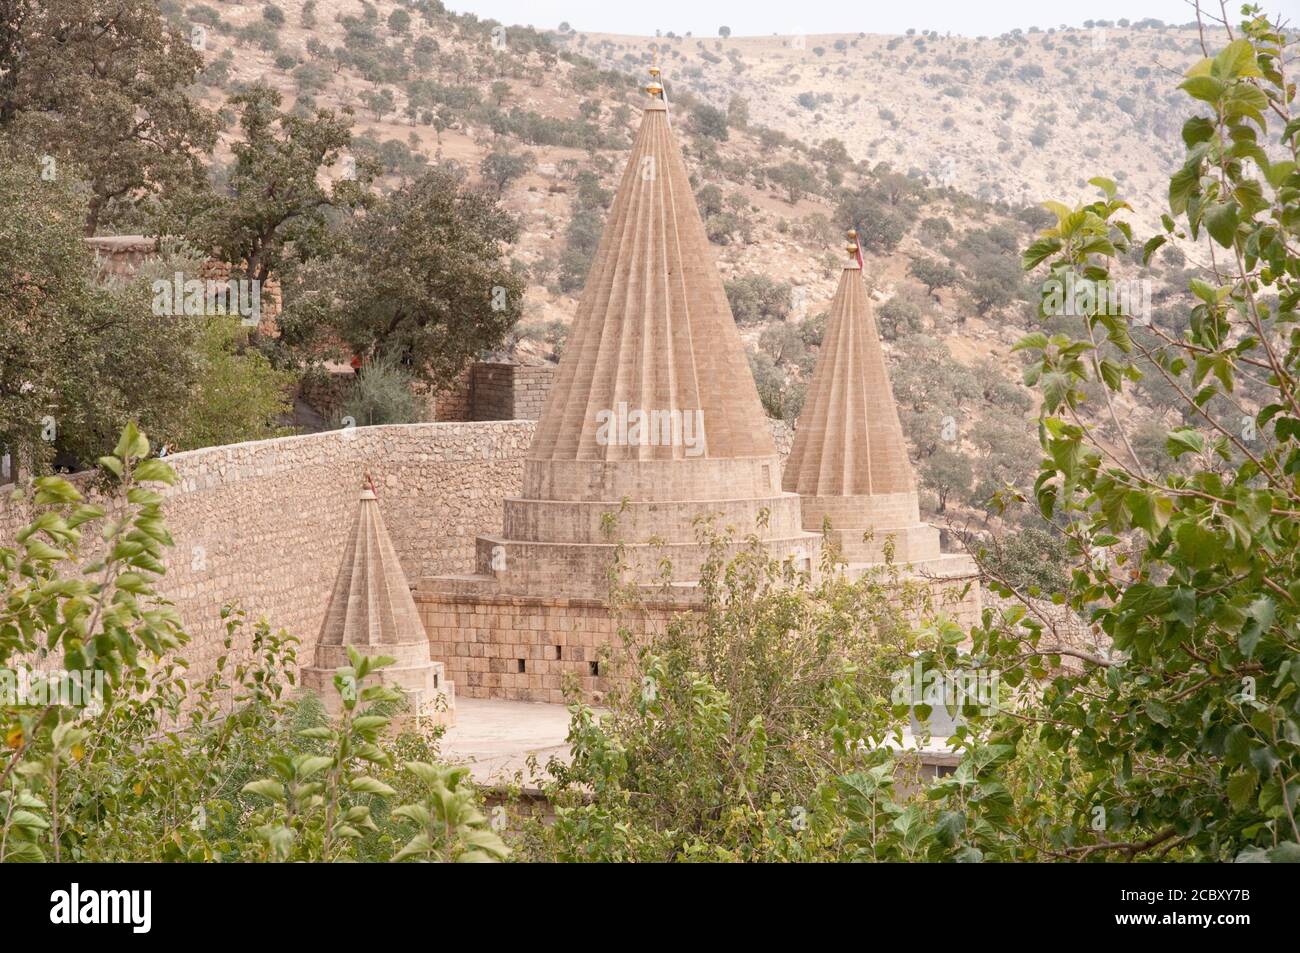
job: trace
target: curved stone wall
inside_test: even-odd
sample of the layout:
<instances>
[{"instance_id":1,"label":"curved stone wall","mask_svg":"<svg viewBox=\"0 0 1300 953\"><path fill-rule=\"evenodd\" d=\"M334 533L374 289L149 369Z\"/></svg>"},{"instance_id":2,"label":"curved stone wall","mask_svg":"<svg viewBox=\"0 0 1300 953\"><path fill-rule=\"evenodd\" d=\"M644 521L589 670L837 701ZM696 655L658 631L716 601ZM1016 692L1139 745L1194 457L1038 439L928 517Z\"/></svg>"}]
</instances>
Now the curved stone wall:
<instances>
[{"instance_id":1,"label":"curved stone wall","mask_svg":"<svg viewBox=\"0 0 1300 953\"><path fill-rule=\"evenodd\" d=\"M309 663L365 474L372 475L385 521L408 579L474 570L476 537L502 532L504 498L520 493L524 458L537 422L521 420L365 427L183 452L168 458L179 479L166 493L165 516L176 545L168 552L160 592L177 605L193 640L184 652L194 678L205 676L222 649L221 605L237 600L253 620L262 616L301 639L300 662ZM30 511L0 490L0 544L11 545L15 532L31 519ZM779 452L788 452L791 436L786 425L772 422Z\"/></svg>"},{"instance_id":2,"label":"curved stone wall","mask_svg":"<svg viewBox=\"0 0 1300 953\"><path fill-rule=\"evenodd\" d=\"M475 536L501 530L503 497L520 489L523 456L533 435L533 420L471 423L436 423L358 428L183 452L168 458L179 479L166 493L165 518L176 545L166 556L167 573L159 585L162 594L176 603L193 640L182 654L191 664L193 677L204 675L221 651L224 632L219 616L222 604L237 600L252 620L264 615L275 628L284 628L301 639L300 661L309 662L366 472L372 475L390 535L409 578L471 569ZM5 496L0 503L0 537L7 545L31 514Z\"/></svg>"}]
</instances>

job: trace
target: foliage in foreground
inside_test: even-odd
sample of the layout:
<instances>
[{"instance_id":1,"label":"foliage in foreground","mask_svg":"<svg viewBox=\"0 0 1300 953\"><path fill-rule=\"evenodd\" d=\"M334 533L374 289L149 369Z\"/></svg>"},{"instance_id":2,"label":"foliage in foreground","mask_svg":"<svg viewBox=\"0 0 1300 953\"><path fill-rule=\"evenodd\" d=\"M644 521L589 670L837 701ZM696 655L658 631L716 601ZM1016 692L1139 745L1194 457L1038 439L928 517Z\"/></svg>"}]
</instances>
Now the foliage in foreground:
<instances>
[{"instance_id":1,"label":"foliage in foreground","mask_svg":"<svg viewBox=\"0 0 1300 953\"><path fill-rule=\"evenodd\" d=\"M1209 265L1190 284L1198 302L1180 339L1097 296L1084 309L1083 337L1032 335L1020 344L1033 355L1026 377L1042 389L1044 459L1034 493L1042 516L1063 520L1078 559L1067 601L1110 644L1107 652L1078 652L1079 674L1052 674L1051 626L1029 612L1010 633L977 633L975 650L1006 669L1045 680L1039 707L1026 719L1001 718L994 727L999 740L1017 749L1031 743L1062 752L1069 775L1085 789L1068 803L1074 817L1091 823L1025 832L1037 849L1073 856L1180 856L1218 860L1300 860L1300 644L1295 635L1300 615L1300 522L1300 406L1297 402L1300 194L1293 83L1283 76L1288 40L1251 6L1223 49L1194 65L1181 86L1199 106L1183 128L1187 161L1171 180L1163 234L1144 243L1144 261L1171 236L1197 243ZM1124 278L1120 257L1136 245L1111 181L1096 179L1104 198L1076 209L1052 203L1057 221L1025 254L1026 269L1047 266L1051 279L1095 282L1103 289ZM1186 460L1185 472L1151 473L1135 453L1113 407L1128 386L1148 373L1170 382L1197 424L1168 432L1167 453ZM1085 423L1078 409L1088 399L1101 401L1114 421L1111 440ZM1258 407L1244 402L1239 386L1251 380L1265 399ZM1059 795L1061 779L1045 777L1044 796ZM1045 281L1042 311L1051 314L1053 284Z\"/></svg>"},{"instance_id":2,"label":"foliage in foreground","mask_svg":"<svg viewBox=\"0 0 1300 953\"><path fill-rule=\"evenodd\" d=\"M970 855L958 834L953 806L967 798L1008 801L1001 783L975 784L966 769L930 790L922 783L910 754L895 754L905 743L911 705L894 697L901 673L965 637L923 585L903 579L894 566L850 582L826 559L820 582L770 559L757 543L727 562L723 539L714 539L714 552L702 575L703 609L698 615L677 617L661 634L638 646L630 639L618 659L627 685L605 697L602 716L583 704L574 707L570 735L572 764L551 763L552 778L541 785L557 812L554 824L523 824L517 836L520 856L573 861L806 861L860 859L925 860ZM918 627L908 620L918 614L937 620ZM923 720L932 713L922 705L915 710Z\"/></svg>"},{"instance_id":3,"label":"foliage in foreground","mask_svg":"<svg viewBox=\"0 0 1300 953\"><path fill-rule=\"evenodd\" d=\"M113 455L100 460L103 475L117 490L102 506L89 503L71 483L55 476L36 479L32 502L41 512L9 548L0 548L0 671L8 676L0 707L0 861L281 860L488 860L504 858L507 850L488 825L464 771L436 764L436 738L418 730L389 727L400 696L367 678L393 660L355 656L334 677L342 698L342 715L331 722L316 699L291 700L296 641L260 622L245 636L241 614L227 609L225 651L207 680L190 685L180 653L188 641L175 610L153 590L170 537L161 516L162 496L148 486L175 478L134 427L127 427ZM12 672L34 671L34 684L21 696Z\"/></svg>"}]
</instances>

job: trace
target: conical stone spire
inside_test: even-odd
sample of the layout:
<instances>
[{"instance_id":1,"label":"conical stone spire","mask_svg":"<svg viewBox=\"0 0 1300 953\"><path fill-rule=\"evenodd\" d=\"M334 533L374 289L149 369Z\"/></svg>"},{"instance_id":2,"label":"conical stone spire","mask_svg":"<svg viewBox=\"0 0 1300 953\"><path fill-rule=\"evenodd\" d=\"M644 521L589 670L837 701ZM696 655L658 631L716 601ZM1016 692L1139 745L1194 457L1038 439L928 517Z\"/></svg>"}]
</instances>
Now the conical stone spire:
<instances>
[{"instance_id":1,"label":"conical stone spire","mask_svg":"<svg viewBox=\"0 0 1300 953\"><path fill-rule=\"evenodd\" d=\"M783 488L802 497L803 527L819 533L829 517L833 537L850 563L881 561L886 538L892 535L897 562L915 562L939 556L938 530L920 521L916 484L888 376L884 355L862 277L855 232L850 232L849 254L831 307L820 353L784 473ZM863 534L870 529L874 538L864 543Z\"/></svg>"},{"instance_id":2,"label":"conical stone spire","mask_svg":"<svg viewBox=\"0 0 1300 953\"><path fill-rule=\"evenodd\" d=\"M734 526L739 537L759 532L775 555L807 556L817 543L800 529L797 496L780 491L780 463L669 119L655 69L648 103L592 265L563 356L525 462L521 497L506 499L502 536L478 539L478 577L493 576L497 587L513 593L604 596L609 590L609 570L620 544L628 578L649 583L659 577L661 559L670 561L675 582L696 580L707 549L700 544L696 519L720 513L719 527Z\"/></svg>"},{"instance_id":3,"label":"conical stone spire","mask_svg":"<svg viewBox=\"0 0 1300 953\"><path fill-rule=\"evenodd\" d=\"M528 458L535 461L625 461L772 457L776 451L691 188L657 80L646 88L652 91L578 307L573 326ZM703 418L702 445L685 440L609 439L604 411L618 416L620 408Z\"/></svg>"},{"instance_id":4,"label":"conical stone spire","mask_svg":"<svg viewBox=\"0 0 1300 953\"><path fill-rule=\"evenodd\" d=\"M406 577L384 523L374 491L368 487L361 491L357 513L346 545L315 650L314 664L303 671L303 685L317 693L332 711L339 703L332 676L337 668L350 665L349 646L364 655L394 657L395 663L378 671L378 680L403 692L421 711L433 709L439 696L446 694L449 708L451 704L450 686L443 681L441 664L432 661L428 640Z\"/></svg>"}]
</instances>

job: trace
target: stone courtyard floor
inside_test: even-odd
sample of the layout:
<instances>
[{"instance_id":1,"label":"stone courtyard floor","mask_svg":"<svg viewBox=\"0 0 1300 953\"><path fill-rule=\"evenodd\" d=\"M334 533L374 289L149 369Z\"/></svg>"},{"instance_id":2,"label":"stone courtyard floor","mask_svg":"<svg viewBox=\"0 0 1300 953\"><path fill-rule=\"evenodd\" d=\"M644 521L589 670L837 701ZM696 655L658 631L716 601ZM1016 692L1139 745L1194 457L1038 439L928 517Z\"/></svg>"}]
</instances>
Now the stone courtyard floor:
<instances>
[{"instance_id":1,"label":"stone courtyard floor","mask_svg":"<svg viewBox=\"0 0 1300 953\"><path fill-rule=\"evenodd\" d=\"M544 771L547 762L553 757L568 760L570 747L565 743L569 724L569 713L565 705L469 698L457 698L455 724L447 729L440 744L441 755L448 762L470 764L472 780L480 784L516 783L516 774L522 772L518 782L527 787L535 785L527 763L530 756L535 756L539 771Z\"/></svg>"}]
</instances>

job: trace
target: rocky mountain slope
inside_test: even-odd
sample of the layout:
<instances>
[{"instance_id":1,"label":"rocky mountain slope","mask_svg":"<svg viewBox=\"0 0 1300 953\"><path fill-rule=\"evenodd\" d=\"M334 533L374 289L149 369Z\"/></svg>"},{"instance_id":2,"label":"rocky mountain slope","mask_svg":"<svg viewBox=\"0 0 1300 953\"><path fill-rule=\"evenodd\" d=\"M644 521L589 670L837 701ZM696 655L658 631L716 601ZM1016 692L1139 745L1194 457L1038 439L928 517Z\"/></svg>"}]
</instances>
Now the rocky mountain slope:
<instances>
[{"instance_id":1,"label":"rocky mountain slope","mask_svg":"<svg viewBox=\"0 0 1300 953\"><path fill-rule=\"evenodd\" d=\"M844 227L856 223L864 232L867 277L886 339L905 421L932 508L946 505L945 480L965 488L949 500L975 499L978 485L1020 478L1035 459L1031 394L1019 383L1021 363L1010 347L1036 321L1018 255L1045 218L1037 200L1085 196L1087 175L1111 174L1147 221L1157 218L1163 180L1179 154L1180 105L1175 77L1194 56L1196 34L1176 28L1024 33L1000 38L845 36L752 38L638 38L532 31L444 11L438 4L355 0L281 0L270 4L163 0L164 10L203 49L207 63L200 95L215 110L246 83L269 83L296 109L329 108L354 112L354 152L371 154L385 166L384 186L399 187L428 163L456 163L485 188L494 189L522 225L514 256L530 277L524 318L509 346L520 360L553 359L563 339L638 119L646 66L656 58L664 70L673 120L765 402L771 413L796 418L844 253ZM236 127L230 114L213 170L219 179Z\"/></svg>"},{"instance_id":2,"label":"rocky mountain slope","mask_svg":"<svg viewBox=\"0 0 1300 953\"><path fill-rule=\"evenodd\" d=\"M1177 134L1185 115L1186 98L1174 88L1185 69L1202 55L1195 27L1155 26L1153 21L1121 28L1113 24L1086 29L1033 28L997 37L856 34L756 37L635 37L580 33L562 33L569 47L613 68L633 69L656 54L678 86L724 109L735 95L748 99L753 118L806 142L840 139L855 159L883 163L981 198L1026 204L1047 198L1074 199L1087 194L1090 175L1110 175L1137 198L1135 205L1149 221L1161 212L1153 201L1181 159Z\"/></svg>"}]
</instances>

